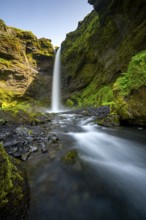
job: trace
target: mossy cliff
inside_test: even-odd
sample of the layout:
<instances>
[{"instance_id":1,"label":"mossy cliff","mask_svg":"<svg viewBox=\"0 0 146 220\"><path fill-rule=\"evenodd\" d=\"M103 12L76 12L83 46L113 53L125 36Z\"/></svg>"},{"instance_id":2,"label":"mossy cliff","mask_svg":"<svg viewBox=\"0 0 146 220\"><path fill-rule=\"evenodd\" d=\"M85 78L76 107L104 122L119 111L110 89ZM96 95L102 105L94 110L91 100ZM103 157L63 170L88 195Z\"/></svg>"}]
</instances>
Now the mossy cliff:
<instances>
[{"instance_id":1,"label":"mossy cliff","mask_svg":"<svg viewBox=\"0 0 146 220\"><path fill-rule=\"evenodd\" d=\"M62 68L64 95L64 100L68 105L81 107L86 106L93 106L110 105L113 114L118 114L122 122L140 125L146 125L146 113L145 109L146 103L146 33L146 4L145 0L129 0L125 1L115 0L89 0L89 4L93 4L95 10L90 13L82 22L79 22L78 27L75 31L68 34L62 45Z\"/></svg>"},{"instance_id":2,"label":"mossy cliff","mask_svg":"<svg viewBox=\"0 0 146 220\"><path fill-rule=\"evenodd\" d=\"M39 39L35 36L29 31L25 31L15 28L6 26L4 22L0 19L0 105L3 105L3 103L10 102L19 98L23 99L28 97L33 98L37 100L44 100L48 97L51 90L51 80L54 58L54 50L52 45L51 40L43 38Z\"/></svg>"},{"instance_id":3,"label":"mossy cliff","mask_svg":"<svg viewBox=\"0 0 146 220\"><path fill-rule=\"evenodd\" d=\"M24 173L20 167L20 164L15 160L10 158L4 150L1 144L0 145L0 168L1 166L0 173L0 218L3 219L23 219L26 213L28 204L28 187L26 183L26 177Z\"/></svg>"}]
</instances>

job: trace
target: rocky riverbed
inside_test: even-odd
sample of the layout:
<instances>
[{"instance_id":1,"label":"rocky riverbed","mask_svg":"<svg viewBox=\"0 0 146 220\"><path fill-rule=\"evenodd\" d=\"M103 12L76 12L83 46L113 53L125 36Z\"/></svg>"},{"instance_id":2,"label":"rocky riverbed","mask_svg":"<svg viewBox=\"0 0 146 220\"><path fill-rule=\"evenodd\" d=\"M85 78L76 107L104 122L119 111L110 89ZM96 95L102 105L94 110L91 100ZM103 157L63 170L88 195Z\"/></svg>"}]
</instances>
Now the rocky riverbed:
<instances>
[{"instance_id":1,"label":"rocky riverbed","mask_svg":"<svg viewBox=\"0 0 146 220\"><path fill-rule=\"evenodd\" d=\"M29 114L21 111L16 114L10 111L4 113L1 109L0 114L0 142L5 150L11 158L15 158L20 165L16 165L16 176L20 166L23 167L20 171L25 174L25 170L23 168L25 168L29 176L30 167L32 167L40 161L46 160L52 162L60 153L60 159L63 163L72 164L75 170L80 170L81 168L80 162L75 159L78 157L76 150L66 151L65 145L63 141L63 136L60 140L59 133L62 129L59 123L62 121L63 117L61 114L45 113L35 113L32 118L32 113ZM109 108L105 107L101 109L94 109L90 108L77 110L66 112L67 116L68 119L70 114L76 114L78 118L84 116L91 117L91 115L96 115L96 117L103 117L109 113ZM7 220L11 214L17 212L9 211L8 209L9 203L11 207L11 198L7 192L8 200L8 205L0 207L2 210L0 215L3 220L4 216ZM27 208L29 201L28 189L24 198L28 199L22 199L22 203L26 203ZM9 173L11 169L8 162L5 173ZM18 205L17 210L20 216L21 209ZM26 176L23 174L24 178L23 182L27 182ZM4 182L3 186L9 184ZM56 131L59 127L60 131ZM10 179L12 182L13 176ZM14 180L13 182L14 186L15 184ZM31 188L31 183L29 183L29 184ZM23 213L23 218L25 218ZM14 165L18 163L14 163Z\"/></svg>"},{"instance_id":2,"label":"rocky riverbed","mask_svg":"<svg viewBox=\"0 0 146 220\"><path fill-rule=\"evenodd\" d=\"M126 220L136 220L143 219L144 214L141 211L135 212L135 206L130 206L130 213L128 213L129 208L127 198L121 197L118 192L122 192L121 186L117 184L118 180L114 179L115 188L111 183L111 177L108 173L108 179L104 180L104 166L102 172L100 167L90 166L84 157L89 156L83 153L92 153L92 147L94 143L98 151L93 153L93 159L95 159L96 153L100 155L101 151L105 149L105 155L109 148L115 147L113 150L113 157L116 157L116 147L118 150L120 145L120 150L129 145L130 141L133 148L132 153L136 142L140 144L135 147L139 148L139 155L143 155L141 149L143 147L141 144L145 143L145 130L133 130L126 131L122 128L107 128L97 125L97 120L109 118L110 109L106 106L98 109L92 108L83 109L67 112L55 114L47 113L37 116L33 121L25 120L25 123L22 123L18 120L9 122L4 120L0 127L0 140L3 144L3 147L12 158L15 157L24 166L27 173L30 190L30 204L27 216L21 218L23 219L34 220L46 219L57 220L60 218L63 220L74 219L80 220L82 219L87 220L91 217L94 219L124 219L127 215ZM123 153L117 152L119 158L124 158ZM80 149L82 141L86 147ZM101 158L97 156L96 160L100 162ZM89 163L92 161L90 157L89 158ZM79 141L75 141L76 137ZM133 219L133 211L135 215ZM124 182L126 187L127 182ZM133 143L130 139L132 137ZM124 212L126 214L120 214Z\"/></svg>"},{"instance_id":3,"label":"rocky riverbed","mask_svg":"<svg viewBox=\"0 0 146 220\"><path fill-rule=\"evenodd\" d=\"M39 116L32 122L33 121L28 121L24 124L15 122L11 123L7 122L0 125L0 142L2 142L4 147L8 154L23 161L25 161L36 152L39 151L42 153L46 153L51 145L56 143L60 140L56 133L51 133L54 128L53 119L57 115L49 113L51 114L47 113L45 115ZM101 119L105 118L109 115L110 111L109 107L105 106L106 107L96 108L89 108L76 110L65 112L65 114L74 114L86 116L96 116L96 119ZM49 157L53 157L52 155Z\"/></svg>"}]
</instances>

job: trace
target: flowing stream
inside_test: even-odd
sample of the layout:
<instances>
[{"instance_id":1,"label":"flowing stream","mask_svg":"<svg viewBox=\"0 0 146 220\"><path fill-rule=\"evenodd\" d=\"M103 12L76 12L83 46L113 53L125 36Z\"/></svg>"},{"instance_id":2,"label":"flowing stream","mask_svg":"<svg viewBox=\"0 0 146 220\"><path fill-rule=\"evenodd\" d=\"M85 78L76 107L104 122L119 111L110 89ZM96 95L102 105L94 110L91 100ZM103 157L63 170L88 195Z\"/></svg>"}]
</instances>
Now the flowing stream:
<instances>
[{"instance_id":1,"label":"flowing stream","mask_svg":"<svg viewBox=\"0 0 146 220\"><path fill-rule=\"evenodd\" d=\"M61 98L60 82L61 66L60 56L61 54L61 46L57 51L55 58L54 66L53 75L52 92L52 102L51 111L54 112L59 112L61 109L61 100L60 96Z\"/></svg>"},{"instance_id":2,"label":"flowing stream","mask_svg":"<svg viewBox=\"0 0 146 220\"><path fill-rule=\"evenodd\" d=\"M28 219L43 220L93 220L146 220L146 134L146 130L135 128L106 128L99 126L94 123L94 118L71 114L57 114L52 124L52 132L59 136L59 143L50 144L48 153L43 155L38 153L27 161L28 173L31 191L31 201ZM61 157L73 149L77 150L79 157L73 164L64 163Z\"/></svg>"}]
</instances>

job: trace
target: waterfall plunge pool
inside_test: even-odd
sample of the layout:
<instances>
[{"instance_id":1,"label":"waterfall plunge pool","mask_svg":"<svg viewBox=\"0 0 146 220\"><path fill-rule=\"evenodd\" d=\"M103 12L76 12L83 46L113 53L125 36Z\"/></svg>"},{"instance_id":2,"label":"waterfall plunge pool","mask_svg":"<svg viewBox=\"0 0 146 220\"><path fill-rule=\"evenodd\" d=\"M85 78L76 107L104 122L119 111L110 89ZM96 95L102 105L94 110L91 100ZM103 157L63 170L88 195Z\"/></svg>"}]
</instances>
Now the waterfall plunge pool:
<instances>
[{"instance_id":1,"label":"waterfall plunge pool","mask_svg":"<svg viewBox=\"0 0 146 220\"><path fill-rule=\"evenodd\" d=\"M27 161L27 167L31 193L31 200L30 209L28 217L29 220L35 219L48 220L90 220L88 219L97 220L142 220L146 219L146 211L145 207L146 201L146 131L133 128L104 128L94 124L94 118L88 118L77 115L61 114L57 114L53 122L52 132L56 132L59 137L59 145L49 146L55 155L53 159L49 159L47 154L43 155L39 154ZM76 149L79 153L80 160L74 165L62 163L61 156L71 149Z\"/></svg>"}]
</instances>

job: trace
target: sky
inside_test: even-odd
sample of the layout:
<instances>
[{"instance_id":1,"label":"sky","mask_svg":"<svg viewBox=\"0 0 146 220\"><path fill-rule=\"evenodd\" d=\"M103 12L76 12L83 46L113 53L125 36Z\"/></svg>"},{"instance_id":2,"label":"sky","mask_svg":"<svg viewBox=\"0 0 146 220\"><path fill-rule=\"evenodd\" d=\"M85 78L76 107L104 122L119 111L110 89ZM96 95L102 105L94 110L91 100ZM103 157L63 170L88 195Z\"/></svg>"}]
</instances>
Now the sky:
<instances>
[{"instance_id":1,"label":"sky","mask_svg":"<svg viewBox=\"0 0 146 220\"><path fill-rule=\"evenodd\" d=\"M85 16L93 10L93 6L89 5L87 0L0 0L0 19L4 20L7 26L11 26L25 30L31 31L39 38L43 37L51 39L54 46L60 46L61 42L65 39L66 34L76 29L79 21L83 20Z\"/></svg>"}]
</instances>

